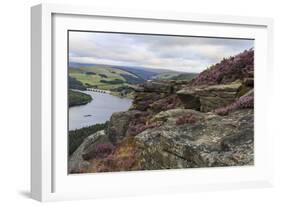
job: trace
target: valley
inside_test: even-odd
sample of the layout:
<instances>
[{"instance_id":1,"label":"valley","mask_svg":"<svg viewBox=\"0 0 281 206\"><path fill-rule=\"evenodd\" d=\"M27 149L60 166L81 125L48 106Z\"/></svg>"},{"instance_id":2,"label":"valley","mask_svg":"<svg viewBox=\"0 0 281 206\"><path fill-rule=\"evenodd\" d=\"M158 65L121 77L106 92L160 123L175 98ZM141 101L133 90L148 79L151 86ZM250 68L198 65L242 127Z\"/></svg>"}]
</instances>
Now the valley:
<instances>
[{"instance_id":1,"label":"valley","mask_svg":"<svg viewBox=\"0 0 281 206\"><path fill-rule=\"evenodd\" d=\"M180 75L189 75L188 79L190 79L198 74L186 73L165 70L142 68L127 67L104 65L93 65L73 64L69 64L77 67L69 67L69 76L73 83L69 83L71 88L76 89L80 86L80 90L84 90L87 88L93 88L110 91L112 95L130 98L132 99L134 91L132 86L143 83L147 80L156 79L160 80L163 79L169 80L170 79L175 78ZM79 86L76 85L79 84Z\"/></svg>"}]
</instances>

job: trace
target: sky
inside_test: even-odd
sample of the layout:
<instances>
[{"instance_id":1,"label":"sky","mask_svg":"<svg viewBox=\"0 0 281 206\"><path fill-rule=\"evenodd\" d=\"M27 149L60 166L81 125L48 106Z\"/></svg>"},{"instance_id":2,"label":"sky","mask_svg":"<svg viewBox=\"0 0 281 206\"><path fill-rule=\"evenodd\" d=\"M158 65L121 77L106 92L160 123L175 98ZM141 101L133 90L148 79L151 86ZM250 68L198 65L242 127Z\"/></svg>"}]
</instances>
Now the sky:
<instances>
[{"instance_id":1,"label":"sky","mask_svg":"<svg viewBox=\"0 0 281 206\"><path fill-rule=\"evenodd\" d=\"M86 63L126 66L149 67L151 68L166 69L177 71L198 73L206 69L207 67L220 61L225 57L233 56L243 51L254 47L254 40L217 38L198 37L178 36L148 35L126 34L114 33L82 32L78 31L69 31L69 62Z\"/></svg>"}]
</instances>

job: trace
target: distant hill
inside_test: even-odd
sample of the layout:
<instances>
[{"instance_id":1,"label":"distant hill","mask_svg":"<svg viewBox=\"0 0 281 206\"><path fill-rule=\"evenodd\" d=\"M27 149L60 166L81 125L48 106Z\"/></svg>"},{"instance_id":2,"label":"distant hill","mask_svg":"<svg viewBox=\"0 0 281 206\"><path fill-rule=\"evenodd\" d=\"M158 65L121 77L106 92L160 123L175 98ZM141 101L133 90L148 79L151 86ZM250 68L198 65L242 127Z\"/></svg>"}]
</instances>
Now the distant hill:
<instances>
[{"instance_id":1,"label":"distant hill","mask_svg":"<svg viewBox=\"0 0 281 206\"><path fill-rule=\"evenodd\" d=\"M160 73L158 70L154 69L147 68L143 67L138 67L122 66L113 66L113 68L117 68L134 74L145 80L148 80L154 78L152 77Z\"/></svg>"},{"instance_id":2,"label":"distant hill","mask_svg":"<svg viewBox=\"0 0 281 206\"><path fill-rule=\"evenodd\" d=\"M197 76L199 74L195 73L192 73L175 71L166 69L154 68L143 67L125 66L110 65L96 64L88 64L71 62L70 61L69 66L74 71L70 71L73 73L76 70L81 70L89 72L87 73L89 74L95 70L105 69L113 71L116 70L117 72L121 77L116 77L112 84L122 83L135 84L142 83L147 80L154 80L152 79L159 80L191 80ZM84 83L91 84L91 83L87 81L83 78ZM102 82L100 83L106 83L107 80L101 80ZM109 73L106 71L102 71L101 74L105 73ZM117 78L119 80L115 81ZM124 71L125 72L120 72L120 71Z\"/></svg>"},{"instance_id":3,"label":"distant hill","mask_svg":"<svg viewBox=\"0 0 281 206\"><path fill-rule=\"evenodd\" d=\"M193 86L203 85L207 85L224 84L230 83L236 80L242 80L246 78L253 78L254 72L254 51L255 50L251 49L250 50L246 50L243 52L235 56L227 58L225 58L220 62L216 64L211 66L202 72L192 80L190 84Z\"/></svg>"},{"instance_id":4,"label":"distant hill","mask_svg":"<svg viewBox=\"0 0 281 206\"><path fill-rule=\"evenodd\" d=\"M164 72L166 73L162 73L157 75L152 78L156 80L158 80L156 79L163 80L191 80L196 76L199 74L195 73L190 73L174 72Z\"/></svg>"},{"instance_id":5,"label":"distant hill","mask_svg":"<svg viewBox=\"0 0 281 206\"><path fill-rule=\"evenodd\" d=\"M92 66L94 65L90 66L89 66L77 68L71 68L69 69L69 73L70 77L75 79L82 83L84 86L89 87L95 87L101 89L110 90L124 84L135 84L144 82L144 80L133 74L126 71L110 67L111 66L98 65Z\"/></svg>"},{"instance_id":6,"label":"distant hill","mask_svg":"<svg viewBox=\"0 0 281 206\"><path fill-rule=\"evenodd\" d=\"M146 80L150 79L155 75L159 74L160 72L160 71L153 69L146 68L142 67L137 67L123 66L111 65L93 64L88 64L71 62L69 63L69 67L73 68L98 67L103 67L101 68L109 67L112 69L116 69L125 71L135 75L144 80Z\"/></svg>"},{"instance_id":7,"label":"distant hill","mask_svg":"<svg viewBox=\"0 0 281 206\"><path fill-rule=\"evenodd\" d=\"M159 80L167 80L177 76L180 74L181 74L181 72L173 71L167 71L169 72L165 72L157 74L152 77L152 79Z\"/></svg>"},{"instance_id":8,"label":"distant hill","mask_svg":"<svg viewBox=\"0 0 281 206\"><path fill-rule=\"evenodd\" d=\"M96 64L88 63L90 64L84 63L70 62L69 63L69 67L72 68L88 67L89 67L97 65Z\"/></svg>"},{"instance_id":9,"label":"distant hill","mask_svg":"<svg viewBox=\"0 0 281 206\"><path fill-rule=\"evenodd\" d=\"M171 78L173 80L191 80L199 74L197 73L182 73L178 75Z\"/></svg>"},{"instance_id":10,"label":"distant hill","mask_svg":"<svg viewBox=\"0 0 281 206\"><path fill-rule=\"evenodd\" d=\"M70 69L71 68L77 69L82 68L91 67L95 68L99 67L104 68L109 68L113 69L122 70L132 74L144 80L157 79L168 79L172 77L182 73L182 72L173 71L168 69L154 68L143 67L127 66L108 65L98 64L89 64L70 62L69 64Z\"/></svg>"}]
</instances>

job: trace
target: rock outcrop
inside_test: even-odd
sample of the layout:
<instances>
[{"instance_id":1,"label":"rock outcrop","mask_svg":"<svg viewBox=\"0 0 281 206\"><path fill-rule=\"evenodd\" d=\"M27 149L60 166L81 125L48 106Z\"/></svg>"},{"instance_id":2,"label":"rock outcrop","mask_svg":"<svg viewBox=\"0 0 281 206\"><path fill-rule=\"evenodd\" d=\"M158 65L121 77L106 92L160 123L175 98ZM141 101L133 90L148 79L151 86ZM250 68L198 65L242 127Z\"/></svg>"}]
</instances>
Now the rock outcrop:
<instances>
[{"instance_id":1,"label":"rock outcrop","mask_svg":"<svg viewBox=\"0 0 281 206\"><path fill-rule=\"evenodd\" d=\"M129 110L131 111L121 112L117 112L112 115L110 119L106 133L107 133L108 137L113 144L116 144L120 142L126 135L130 122L137 118L142 112L137 110Z\"/></svg>"},{"instance_id":2,"label":"rock outcrop","mask_svg":"<svg viewBox=\"0 0 281 206\"><path fill-rule=\"evenodd\" d=\"M254 160L253 155L253 110L246 110L235 112L228 116L220 116L209 113L191 112L198 120L192 124L187 123L180 125L176 124L179 112L182 116L190 112L190 110L172 110L159 115L157 118L166 119L164 124L159 128L153 129L149 129L137 135L135 138L139 147L140 154L139 158L140 168L146 169L179 168L202 167L227 166L231 166L252 165Z\"/></svg>"},{"instance_id":3,"label":"rock outcrop","mask_svg":"<svg viewBox=\"0 0 281 206\"><path fill-rule=\"evenodd\" d=\"M176 87L177 86L170 83L172 82L162 81L147 81L141 85L137 86L133 88L135 91L135 97L133 101L133 105L132 109L143 111L145 111L149 109L151 104L155 102L170 95L170 94L174 93L174 87Z\"/></svg>"},{"instance_id":4,"label":"rock outcrop","mask_svg":"<svg viewBox=\"0 0 281 206\"><path fill-rule=\"evenodd\" d=\"M144 92L148 92L165 93L172 93L173 91L173 85L168 82L168 83L164 81L146 81L143 85L143 90Z\"/></svg>"},{"instance_id":5,"label":"rock outcrop","mask_svg":"<svg viewBox=\"0 0 281 206\"><path fill-rule=\"evenodd\" d=\"M185 88L177 92L178 97L179 97L183 104L186 109L192 109L197 110L199 111L201 107L200 99L193 88Z\"/></svg>"},{"instance_id":6,"label":"rock outcrop","mask_svg":"<svg viewBox=\"0 0 281 206\"><path fill-rule=\"evenodd\" d=\"M86 138L83 142L70 157L68 163L68 172L71 173L80 173L86 170L87 170L90 165L91 164L87 161L89 160L93 158L94 158L93 153L95 149L96 145L104 143L110 143L110 142L104 130L101 130Z\"/></svg>"},{"instance_id":7,"label":"rock outcrop","mask_svg":"<svg viewBox=\"0 0 281 206\"><path fill-rule=\"evenodd\" d=\"M234 82L234 83L229 84L205 86L193 87L188 87L181 90L177 92L178 95L181 100L186 108L189 109L199 110L203 112L206 112L211 111L217 108L225 106L231 103L237 98L242 86L242 83L238 82Z\"/></svg>"}]
</instances>

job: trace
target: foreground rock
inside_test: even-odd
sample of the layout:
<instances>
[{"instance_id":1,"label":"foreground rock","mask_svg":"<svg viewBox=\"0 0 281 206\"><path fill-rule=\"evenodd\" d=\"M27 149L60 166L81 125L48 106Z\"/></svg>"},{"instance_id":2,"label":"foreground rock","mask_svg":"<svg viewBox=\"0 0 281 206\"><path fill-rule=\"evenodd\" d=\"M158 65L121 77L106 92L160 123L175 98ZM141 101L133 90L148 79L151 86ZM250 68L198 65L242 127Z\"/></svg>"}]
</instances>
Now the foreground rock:
<instances>
[{"instance_id":1,"label":"foreground rock","mask_svg":"<svg viewBox=\"0 0 281 206\"><path fill-rule=\"evenodd\" d=\"M167 113L157 118L162 118L166 119L164 124L159 128L146 130L135 137L137 144L140 148L139 165L140 169L156 169L179 168L202 167L231 166L252 165L254 160L253 148L254 144L253 135L253 110L243 110L235 112L228 116L224 117L218 116L211 113L202 114L192 112L198 122L191 124L188 123L180 125L176 124L178 116L174 114L180 112L183 114L191 111L169 111L170 115Z\"/></svg>"},{"instance_id":2,"label":"foreground rock","mask_svg":"<svg viewBox=\"0 0 281 206\"><path fill-rule=\"evenodd\" d=\"M104 130L101 130L86 138L83 142L71 156L68 163L68 169L69 173L80 173L88 169L90 163L87 161L94 158L94 152L93 154L96 145L104 143L110 143L110 142Z\"/></svg>"},{"instance_id":3,"label":"foreground rock","mask_svg":"<svg viewBox=\"0 0 281 206\"><path fill-rule=\"evenodd\" d=\"M235 111L226 116L220 116L213 113L204 113L194 110L177 108L171 110L160 112L149 121L161 123L159 127L149 128L141 132L135 136L127 136L117 143L115 149L110 155L105 158L94 158L87 160L83 159L83 155L87 150L90 154L91 149L85 150L90 138L84 142L74 154L74 167L87 172L129 171L136 170L149 170L170 169L189 168L212 167L254 165L253 109L244 109ZM103 136L105 132L97 132L94 136Z\"/></svg>"},{"instance_id":4,"label":"foreground rock","mask_svg":"<svg viewBox=\"0 0 281 206\"><path fill-rule=\"evenodd\" d=\"M129 110L131 111L123 112L117 112L113 114L112 115L106 132L108 136L108 137L113 144L116 144L120 142L123 138L127 136L127 132L129 124L134 120L139 117L139 115L143 112L136 110Z\"/></svg>"}]
</instances>

